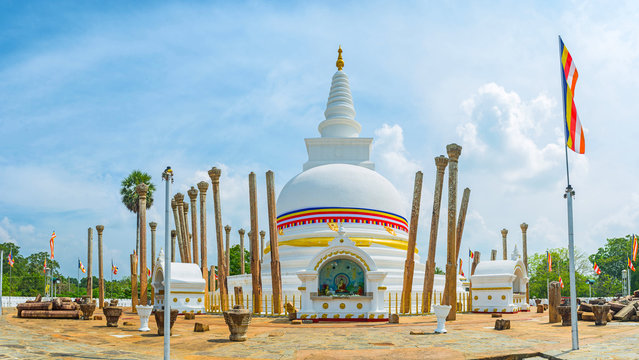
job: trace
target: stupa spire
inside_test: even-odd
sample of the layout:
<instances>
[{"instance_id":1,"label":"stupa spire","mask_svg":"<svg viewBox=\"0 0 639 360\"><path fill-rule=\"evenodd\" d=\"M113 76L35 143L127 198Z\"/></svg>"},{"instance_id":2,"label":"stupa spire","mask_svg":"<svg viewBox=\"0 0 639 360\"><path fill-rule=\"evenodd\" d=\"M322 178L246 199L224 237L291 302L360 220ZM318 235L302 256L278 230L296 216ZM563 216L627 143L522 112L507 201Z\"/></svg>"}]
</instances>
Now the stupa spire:
<instances>
[{"instance_id":1,"label":"stupa spire","mask_svg":"<svg viewBox=\"0 0 639 360\"><path fill-rule=\"evenodd\" d=\"M320 123L318 129L322 137L335 137L339 138L358 137L361 130L361 126L355 119L355 111L348 78L342 70L344 63L342 56L341 45L338 50L338 59L336 63L338 70L332 77L332 82L326 109L324 114L326 119Z\"/></svg>"}]
</instances>

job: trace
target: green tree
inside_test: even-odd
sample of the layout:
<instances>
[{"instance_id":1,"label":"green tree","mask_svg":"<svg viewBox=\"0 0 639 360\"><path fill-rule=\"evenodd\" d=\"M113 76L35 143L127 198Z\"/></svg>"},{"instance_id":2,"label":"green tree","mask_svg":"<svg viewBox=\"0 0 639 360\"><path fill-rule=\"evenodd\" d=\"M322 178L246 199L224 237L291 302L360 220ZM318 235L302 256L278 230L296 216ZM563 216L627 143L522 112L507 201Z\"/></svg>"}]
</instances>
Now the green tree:
<instances>
[{"instance_id":1,"label":"green tree","mask_svg":"<svg viewBox=\"0 0 639 360\"><path fill-rule=\"evenodd\" d=\"M598 249L596 253L589 256L590 263L594 266L595 261L601 270L601 274L595 278L595 284L594 288L598 288L597 296L613 296L622 292L622 285L621 278L622 270L628 269L627 262L631 257L632 245L631 235L625 237L619 238L610 238L606 240L605 246ZM635 289L639 288L639 273L632 273L631 280L631 288Z\"/></svg>"},{"instance_id":2,"label":"green tree","mask_svg":"<svg viewBox=\"0 0 639 360\"><path fill-rule=\"evenodd\" d=\"M155 185L151 181L151 177L150 175L139 170L133 170L126 178L122 180L121 185L120 194L122 197L122 202L128 210L136 214L137 221L136 222L136 250L139 254L139 230L140 226L139 215L139 198L135 190L136 186L142 183L148 184L147 200L146 203L147 210L153 205L153 194L155 190ZM141 225L146 226L146 223Z\"/></svg>"},{"instance_id":3,"label":"green tree","mask_svg":"<svg viewBox=\"0 0 639 360\"><path fill-rule=\"evenodd\" d=\"M240 253L240 245L235 245L229 249L230 275L237 275L241 274L241 269L240 265L241 261ZM250 254L248 250L244 250L245 255L244 257L245 261L244 263L245 273L248 274L251 272L250 265Z\"/></svg>"},{"instance_id":4,"label":"green tree","mask_svg":"<svg viewBox=\"0 0 639 360\"><path fill-rule=\"evenodd\" d=\"M562 290L562 296L569 296L570 277L569 270L568 250L565 248L549 249L552 260L552 272L548 272L548 263L546 253L537 253L528 259L529 290L531 298L547 298L547 281L559 281L560 275L565 286ZM589 287L586 281L588 278L586 274L589 267L585 254L575 249L575 272L577 296L584 297L589 295Z\"/></svg>"}]
</instances>

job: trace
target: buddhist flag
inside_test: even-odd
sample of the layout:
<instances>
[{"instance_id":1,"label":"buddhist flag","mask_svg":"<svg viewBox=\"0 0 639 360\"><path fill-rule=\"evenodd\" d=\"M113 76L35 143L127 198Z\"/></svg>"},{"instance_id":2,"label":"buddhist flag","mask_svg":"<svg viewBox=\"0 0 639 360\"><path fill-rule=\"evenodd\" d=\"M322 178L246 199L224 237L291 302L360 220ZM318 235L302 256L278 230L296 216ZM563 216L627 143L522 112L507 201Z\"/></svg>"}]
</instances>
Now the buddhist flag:
<instances>
[{"instance_id":1,"label":"buddhist flag","mask_svg":"<svg viewBox=\"0 0 639 360\"><path fill-rule=\"evenodd\" d=\"M84 266L81 262L79 258L78 261L78 266L80 270L84 273L86 273L86 270Z\"/></svg>"},{"instance_id":2,"label":"buddhist flag","mask_svg":"<svg viewBox=\"0 0 639 360\"><path fill-rule=\"evenodd\" d=\"M45 257L44 262L43 273L46 273L47 263L47 261Z\"/></svg>"},{"instance_id":3,"label":"buddhist flag","mask_svg":"<svg viewBox=\"0 0 639 360\"><path fill-rule=\"evenodd\" d=\"M633 239L634 239L633 243L632 256L632 261L636 261L637 253L638 249L638 245L637 236L635 235L633 235Z\"/></svg>"},{"instance_id":4,"label":"buddhist flag","mask_svg":"<svg viewBox=\"0 0 639 360\"><path fill-rule=\"evenodd\" d=\"M118 271L118 268L113 264L113 260L112 262L112 273L115 275L117 275Z\"/></svg>"},{"instance_id":5,"label":"buddhist flag","mask_svg":"<svg viewBox=\"0 0 639 360\"><path fill-rule=\"evenodd\" d=\"M585 141L583 131L576 109L574 98L576 84L578 77L578 72L571 56L560 37L559 37L562 86L563 98L564 119L566 142L566 146L578 154L585 154Z\"/></svg>"},{"instance_id":6,"label":"buddhist flag","mask_svg":"<svg viewBox=\"0 0 639 360\"><path fill-rule=\"evenodd\" d=\"M8 256L8 263L12 268L13 266L15 261L14 260L12 255L12 251L10 251L10 254Z\"/></svg>"},{"instance_id":7,"label":"buddhist flag","mask_svg":"<svg viewBox=\"0 0 639 360\"><path fill-rule=\"evenodd\" d=\"M551 253L547 251L547 255L548 269L549 272L552 272L552 260Z\"/></svg>"},{"instance_id":8,"label":"buddhist flag","mask_svg":"<svg viewBox=\"0 0 639 360\"><path fill-rule=\"evenodd\" d=\"M562 289L564 288L564 284L562 279L560 275L559 279L560 285Z\"/></svg>"},{"instance_id":9,"label":"buddhist flag","mask_svg":"<svg viewBox=\"0 0 639 360\"><path fill-rule=\"evenodd\" d=\"M151 276L151 272L149 268L147 266L146 270L147 268L147 276L150 277Z\"/></svg>"},{"instance_id":10,"label":"buddhist flag","mask_svg":"<svg viewBox=\"0 0 639 360\"><path fill-rule=\"evenodd\" d=\"M459 262L459 272L460 276L465 277L465 275L462 269L462 260L460 257Z\"/></svg>"},{"instance_id":11,"label":"buddhist flag","mask_svg":"<svg viewBox=\"0 0 639 360\"><path fill-rule=\"evenodd\" d=\"M469 257L471 260L474 259L474 254L469 248Z\"/></svg>"},{"instance_id":12,"label":"buddhist flag","mask_svg":"<svg viewBox=\"0 0 639 360\"><path fill-rule=\"evenodd\" d=\"M600 269L596 262L594 264L594 270L597 275L601 274L601 270Z\"/></svg>"},{"instance_id":13,"label":"buddhist flag","mask_svg":"<svg viewBox=\"0 0 639 360\"><path fill-rule=\"evenodd\" d=\"M628 256L628 267L634 272L635 272L635 268L632 262Z\"/></svg>"},{"instance_id":14,"label":"buddhist flag","mask_svg":"<svg viewBox=\"0 0 639 360\"><path fill-rule=\"evenodd\" d=\"M56 237L55 231L53 231L53 232L50 239L50 247L51 253L50 258L53 259L54 259L54 240Z\"/></svg>"}]
</instances>

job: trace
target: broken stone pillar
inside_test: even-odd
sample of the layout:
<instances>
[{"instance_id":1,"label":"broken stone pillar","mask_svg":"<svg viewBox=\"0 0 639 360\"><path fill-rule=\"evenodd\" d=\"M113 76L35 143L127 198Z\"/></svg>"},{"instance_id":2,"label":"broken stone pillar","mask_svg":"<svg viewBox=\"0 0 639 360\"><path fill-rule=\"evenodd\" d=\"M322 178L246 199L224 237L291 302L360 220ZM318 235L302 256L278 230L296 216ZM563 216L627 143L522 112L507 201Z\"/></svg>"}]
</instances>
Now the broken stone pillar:
<instances>
[{"instance_id":1,"label":"broken stone pillar","mask_svg":"<svg viewBox=\"0 0 639 360\"><path fill-rule=\"evenodd\" d=\"M266 172L266 180L267 202L269 222L270 251L271 257L271 279L273 298L273 309L276 314L280 314L282 311L282 294L281 269L279 257L278 236L276 213L276 203L274 183L274 172L270 170Z\"/></svg>"},{"instance_id":2,"label":"broken stone pillar","mask_svg":"<svg viewBox=\"0 0 639 360\"><path fill-rule=\"evenodd\" d=\"M525 222L520 225L522 232L522 239L523 257L523 261L525 266L526 272L527 274L528 272L527 243L527 230L528 226ZM526 303L530 303L529 294L529 285L530 284L526 283Z\"/></svg>"},{"instance_id":3,"label":"broken stone pillar","mask_svg":"<svg viewBox=\"0 0 639 360\"><path fill-rule=\"evenodd\" d=\"M504 228L504 229L501 230L502 238L503 256L503 260L507 260L507 238L508 230Z\"/></svg>"},{"instance_id":4,"label":"broken stone pillar","mask_svg":"<svg viewBox=\"0 0 639 360\"><path fill-rule=\"evenodd\" d=\"M244 299L243 290L241 286L236 286L234 287L235 301L235 305L240 305L238 306L244 307Z\"/></svg>"},{"instance_id":5,"label":"broken stone pillar","mask_svg":"<svg viewBox=\"0 0 639 360\"><path fill-rule=\"evenodd\" d=\"M210 291L214 293L217 289L216 273L214 264L210 266L209 281L211 291L210 289Z\"/></svg>"},{"instance_id":6,"label":"broken stone pillar","mask_svg":"<svg viewBox=\"0 0 639 360\"><path fill-rule=\"evenodd\" d=\"M240 274L244 274L245 272L245 259L244 248L245 250L244 244L244 240L245 230L243 229L239 229L238 232L240 236Z\"/></svg>"},{"instance_id":7,"label":"broken stone pillar","mask_svg":"<svg viewBox=\"0 0 639 360\"><path fill-rule=\"evenodd\" d=\"M422 309L427 309L422 312L430 312L430 304L434 295L433 290L435 266L435 257L439 220L444 173L449 159L442 155L435 158L436 169L437 167L433 206L432 213L428 255L425 267L424 284L422 299Z\"/></svg>"},{"instance_id":8,"label":"broken stone pillar","mask_svg":"<svg viewBox=\"0 0 639 360\"><path fill-rule=\"evenodd\" d=\"M153 272L155 268L156 253L155 248L156 250L156 235L157 223L155 222L150 222L149 224L151 231L151 271Z\"/></svg>"},{"instance_id":9,"label":"broken stone pillar","mask_svg":"<svg viewBox=\"0 0 639 360\"><path fill-rule=\"evenodd\" d=\"M90 299L92 299L93 293L92 264L92 241L93 237L92 228L88 228L88 257L87 261L88 265L87 272L87 295L88 295Z\"/></svg>"},{"instance_id":10,"label":"broken stone pillar","mask_svg":"<svg viewBox=\"0 0 639 360\"><path fill-rule=\"evenodd\" d=\"M264 245L264 241L266 233L264 230L261 230L259 234L260 236L260 254L259 259L260 257L260 262L263 262Z\"/></svg>"},{"instance_id":11,"label":"broken stone pillar","mask_svg":"<svg viewBox=\"0 0 639 360\"><path fill-rule=\"evenodd\" d=\"M477 266L480 262L480 258L481 254L479 251L475 251L474 254L473 261L471 267L471 275L473 275Z\"/></svg>"},{"instance_id":12,"label":"broken stone pillar","mask_svg":"<svg viewBox=\"0 0 639 360\"><path fill-rule=\"evenodd\" d=\"M138 285L137 280L138 276L137 271L137 254L130 254L131 268L131 292L132 306L132 310L135 314L137 312L136 308L138 304Z\"/></svg>"},{"instance_id":13,"label":"broken stone pillar","mask_svg":"<svg viewBox=\"0 0 639 360\"><path fill-rule=\"evenodd\" d=\"M262 312L262 292L261 265L258 251L258 235L259 231L258 226L257 191L256 186L256 175L252 171L249 175L249 189L250 211L250 222L251 230L250 234L251 262L252 287L253 303L253 312L258 313Z\"/></svg>"},{"instance_id":14,"label":"broken stone pillar","mask_svg":"<svg viewBox=\"0 0 639 360\"><path fill-rule=\"evenodd\" d=\"M192 244L192 263L198 264L199 260L198 245L197 222L196 200L197 200L198 191L195 187L191 186L190 190L186 191L190 199L191 217Z\"/></svg>"},{"instance_id":15,"label":"broken stone pillar","mask_svg":"<svg viewBox=\"0 0 639 360\"><path fill-rule=\"evenodd\" d=\"M191 233L189 229L189 219L188 221L189 206L187 202L183 202L183 219L184 223L183 223L186 242L185 241L185 246L188 259L187 262L192 263L193 263L193 257L191 252L191 248L192 240Z\"/></svg>"},{"instance_id":16,"label":"broken stone pillar","mask_svg":"<svg viewBox=\"0 0 639 360\"><path fill-rule=\"evenodd\" d=\"M218 259L217 273L218 277L218 285L220 290L221 304L221 309L225 311L228 310L228 293L226 277L229 269L226 268L225 259L225 254L223 244L221 208L219 181L221 174L221 169L214 167L208 172L211 179L214 202L215 221Z\"/></svg>"},{"instance_id":17,"label":"broken stone pillar","mask_svg":"<svg viewBox=\"0 0 639 360\"><path fill-rule=\"evenodd\" d=\"M559 306L561 301L561 292L560 283L556 281L552 281L549 285L549 300L548 298L549 305L548 309L549 319L549 323L556 323L560 321L561 317L558 311Z\"/></svg>"},{"instance_id":18,"label":"broken stone pillar","mask_svg":"<svg viewBox=\"0 0 639 360\"><path fill-rule=\"evenodd\" d=\"M409 229L407 249L404 270L402 293L402 300L400 310L401 313L406 313L410 312L411 306L411 293L413 281L414 267L414 256L415 250L421 199L421 195L423 180L423 174L421 171L417 171L415 175L413 197Z\"/></svg>"},{"instance_id":19,"label":"broken stone pillar","mask_svg":"<svg viewBox=\"0 0 639 360\"><path fill-rule=\"evenodd\" d=\"M462 197L456 230L456 252L458 260L459 256L461 243L465 221L467 211L469 202L470 190L469 188L465 188Z\"/></svg>"},{"instance_id":20,"label":"broken stone pillar","mask_svg":"<svg viewBox=\"0 0 639 360\"><path fill-rule=\"evenodd\" d=\"M562 322L562 326L571 326L571 306L557 306L557 311L561 317Z\"/></svg>"},{"instance_id":21,"label":"broken stone pillar","mask_svg":"<svg viewBox=\"0 0 639 360\"><path fill-rule=\"evenodd\" d=\"M178 214L177 206L178 202L176 199L177 193L171 201L171 206L174 216L175 230L177 237L177 246L179 250L180 254L180 261L185 263L185 259L183 251L182 240L182 235L180 222L180 218Z\"/></svg>"},{"instance_id":22,"label":"broken stone pillar","mask_svg":"<svg viewBox=\"0 0 639 360\"><path fill-rule=\"evenodd\" d=\"M491 261L495 261L497 257L497 250L493 249L491 251Z\"/></svg>"},{"instance_id":23,"label":"broken stone pillar","mask_svg":"<svg viewBox=\"0 0 639 360\"><path fill-rule=\"evenodd\" d=\"M224 228L226 235L225 247L226 249L226 266L229 270L230 272L230 238L231 226L227 224Z\"/></svg>"},{"instance_id":24,"label":"broken stone pillar","mask_svg":"<svg viewBox=\"0 0 639 360\"><path fill-rule=\"evenodd\" d=\"M147 254L146 239L146 210L147 204L146 200L148 189L148 185L142 183L137 185L135 189L138 196L139 203L138 208L140 222L141 226L139 227L140 231L140 252L139 256L140 286L140 301L141 305L147 305L147 280L148 278L147 271L146 252Z\"/></svg>"},{"instance_id":25,"label":"broken stone pillar","mask_svg":"<svg viewBox=\"0 0 639 360\"><path fill-rule=\"evenodd\" d=\"M601 326L605 326L607 324L608 318L608 314L610 309L610 305L593 305L592 310L595 317L595 325Z\"/></svg>"},{"instance_id":26,"label":"broken stone pillar","mask_svg":"<svg viewBox=\"0 0 639 360\"><path fill-rule=\"evenodd\" d=\"M450 144L446 147L449 159L449 167L448 218L447 249L446 280L445 291L443 304L452 306L446 321L456 320L457 300L456 296L457 272L456 236L457 206L457 195L458 159L461 154L462 147L456 144Z\"/></svg>"},{"instance_id":27,"label":"broken stone pillar","mask_svg":"<svg viewBox=\"0 0 639 360\"><path fill-rule=\"evenodd\" d=\"M175 262L176 241L176 239L177 234L176 230L171 230L170 234L171 236L172 247L171 258L171 262Z\"/></svg>"},{"instance_id":28,"label":"broken stone pillar","mask_svg":"<svg viewBox=\"0 0 639 360\"><path fill-rule=\"evenodd\" d=\"M176 230L178 231L178 243L180 246L181 258L182 262L190 263L188 252L188 239L184 225L184 198L184 194L178 193L173 197L176 201L177 209L177 213L179 221L176 225ZM177 225L179 223L179 228Z\"/></svg>"},{"instance_id":29,"label":"broken stone pillar","mask_svg":"<svg viewBox=\"0 0 639 360\"><path fill-rule=\"evenodd\" d=\"M104 302L104 285L103 262L103 250L102 237L104 226L102 225L97 225L96 230L98 234L98 251L99 273L99 285L98 283L99 291L99 308L103 308Z\"/></svg>"}]
</instances>

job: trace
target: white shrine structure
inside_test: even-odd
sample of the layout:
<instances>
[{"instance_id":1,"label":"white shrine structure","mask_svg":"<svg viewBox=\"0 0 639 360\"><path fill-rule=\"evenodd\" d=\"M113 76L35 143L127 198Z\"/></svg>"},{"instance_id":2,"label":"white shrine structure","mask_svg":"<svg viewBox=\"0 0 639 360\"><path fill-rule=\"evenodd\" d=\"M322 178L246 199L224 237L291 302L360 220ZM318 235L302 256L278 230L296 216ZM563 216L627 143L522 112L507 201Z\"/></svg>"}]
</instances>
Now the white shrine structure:
<instances>
[{"instance_id":1,"label":"white shrine structure","mask_svg":"<svg viewBox=\"0 0 639 360\"><path fill-rule=\"evenodd\" d=\"M373 138L360 138L361 125L354 119L356 115L348 78L342 69L344 65L340 47L337 63L338 70L333 76L324 119L318 127L321 137L305 139L308 160L303 166L303 171L291 179L282 189L276 202L278 238L283 293L291 300L293 295L302 299L297 317L317 319L384 319L388 317L389 296L394 300L401 294L408 239L408 224L406 216L409 205L401 196L391 182L375 171L375 166L370 157ZM266 247L262 264L262 285L264 294L272 294L269 256L271 247ZM425 264L421 263L419 255L415 253L415 266L412 292L421 294L423 290ZM251 275L237 275L228 277L227 284L230 290L241 285L245 294L251 294ZM435 275L434 284L435 298L443 291L445 279L443 275ZM458 280L457 292L465 292ZM413 296L412 305L416 311L416 302Z\"/></svg>"},{"instance_id":2,"label":"white shrine structure","mask_svg":"<svg viewBox=\"0 0 639 360\"><path fill-rule=\"evenodd\" d=\"M206 313L204 301L205 293L205 281L202 277L202 273L197 264L191 263L171 262L171 287L170 291L171 305L171 310L177 309L180 314L189 312L192 313ZM164 278L165 258L164 251L160 250L152 275L151 284L154 290L154 310L162 310L164 307Z\"/></svg>"},{"instance_id":3,"label":"white shrine structure","mask_svg":"<svg viewBox=\"0 0 639 360\"><path fill-rule=\"evenodd\" d=\"M471 276L472 312L487 313L515 313L521 311L529 311L529 305L526 301L526 285L529 279L527 274L526 267L518 252L516 244L510 260L497 260L482 262L478 264L473 275Z\"/></svg>"}]
</instances>

